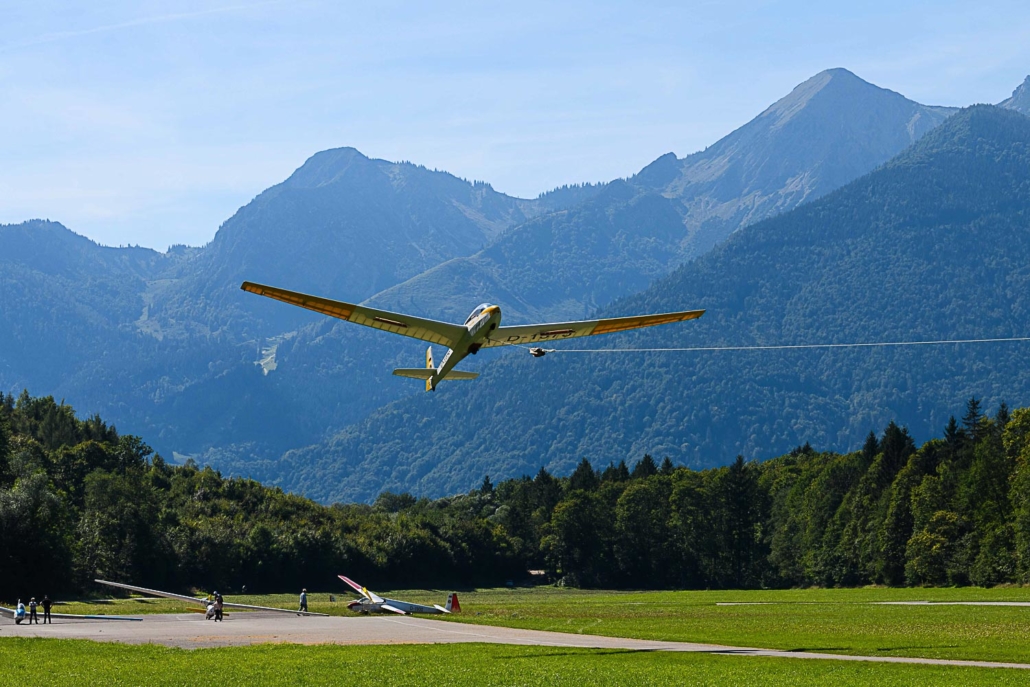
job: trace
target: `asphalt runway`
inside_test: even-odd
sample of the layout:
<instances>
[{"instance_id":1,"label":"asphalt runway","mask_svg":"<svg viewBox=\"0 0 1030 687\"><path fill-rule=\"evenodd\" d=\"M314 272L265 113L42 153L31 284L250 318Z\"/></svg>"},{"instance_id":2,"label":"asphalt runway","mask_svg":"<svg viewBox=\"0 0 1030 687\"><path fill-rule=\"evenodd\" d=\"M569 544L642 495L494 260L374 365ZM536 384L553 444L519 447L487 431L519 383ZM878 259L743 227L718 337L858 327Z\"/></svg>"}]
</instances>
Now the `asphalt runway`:
<instances>
[{"instance_id":1,"label":"asphalt runway","mask_svg":"<svg viewBox=\"0 0 1030 687\"><path fill-rule=\"evenodd\" d=\"M1030 664L876 656L857 656L787 651L693 643L653 641L464 624L412 617L303 617L281 614L253 612L233 614L221 624L206 620L199 614L144 615L142 622L73 620L61 619L51 625L16 625L8 619L0 620L0 638L19 636L83 639L138 644L150 643L190 649L272 643L317 644L408 644L476 642L521 645L651 651L702 652L723 655L921 664L995 668L1030 669Z\"/></svg>"}]
</instances>

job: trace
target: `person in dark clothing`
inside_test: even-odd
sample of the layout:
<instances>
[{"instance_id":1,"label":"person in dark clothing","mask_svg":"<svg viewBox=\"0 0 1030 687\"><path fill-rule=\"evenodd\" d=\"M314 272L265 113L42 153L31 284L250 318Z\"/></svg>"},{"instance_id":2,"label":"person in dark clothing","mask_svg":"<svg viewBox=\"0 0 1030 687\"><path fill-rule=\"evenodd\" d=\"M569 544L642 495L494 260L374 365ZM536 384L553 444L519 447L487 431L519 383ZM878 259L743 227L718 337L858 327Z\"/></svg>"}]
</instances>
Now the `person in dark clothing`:
<instances>
[{"instance_id":1,"label":"person in dark clothing","mask_svg":"<svg viewBox=\"0 0 1030 687\"><path fill-rule=\"evenodd\" d=\"M223 620L223 608L224 604L222 596L216 592L214 602L215 616L214 620L217 622Z\"/></svg>"},{"instance_id":2,"label":"person in dark clothing","mask_svg":"<svg viewBox=\"0 0 1030 687\"><path fill-rule=\"evenodd\" d=\"M37 603L36 598L32 597L29 604L29 624L35 623L39 624L37 613Z\"/></svg>"},{"instance_id":3,"label":"person in dark clothing","mask_svg":"<svg viewBox=\"0 0 1030 687\"><path fill-rule=\"evenodd\" d=\"M44 624L52 624L51 609L53 603L47 594L43 598L42 603L44 614Z\"/></svg>"}]
</instances>

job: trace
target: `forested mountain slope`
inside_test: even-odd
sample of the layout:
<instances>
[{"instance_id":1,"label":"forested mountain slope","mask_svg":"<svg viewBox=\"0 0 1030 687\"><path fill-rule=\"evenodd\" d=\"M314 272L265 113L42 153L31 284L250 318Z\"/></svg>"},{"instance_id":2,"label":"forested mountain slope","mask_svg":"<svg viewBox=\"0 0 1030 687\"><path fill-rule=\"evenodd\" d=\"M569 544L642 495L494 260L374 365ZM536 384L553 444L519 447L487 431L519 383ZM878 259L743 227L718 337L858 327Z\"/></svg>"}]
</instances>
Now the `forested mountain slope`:
<instances>
[{"instance_id":1,"label":"forested mountain slope","mask_svg":"<svg viewBox=\"0 0 1030 687\"><path fill-rule=\"evenodd\" d=\"M390 405L327 442L288 454L289 466L279 484L322 499L369 498L384 487L434 494L466 489L487 473L499 478L547 468L562 473L584 456L597 463L648 452L696 467L723 464L739 453L748 458L764 458L806 442L836 450L853 450L870 430L895 418L921 440L945 424L953 399L980 395L989 404L1030 402L1027 343L994 345L797 351L551 354L541 359L511 351L471 385L443 384L437 391ZM696 322L613 337L573 347L654 348L699 346L865 342L1026 336L1030 303L1030 119L1006 110L982 105L963 110L884 167L818 201L739 231L726 243L643 292L603 311L608 315L706 308L707 314Z\"/></svg>"},{"instance_id":2,"label":"forested mountain slope","mask_svg":"<svg viewBox=\"0 0 1030 687\"><path fill-rule=\"evenodd\" d=\"M425 352L421 344L371 332L239 292L239 282L247 278L352 301L373 295L371 303L423 315L459 320L481 299L503 304L507 322L560 316L577 316L641 289L700 248L698 236L725 231L815 196L914 137L949 111L922 106L868 84L842 69L817 75L746 126L705 151L681 160L667 154L632 178L605 184L562 187L532 200L509 198L489 187L410 164L371 159L346 147L316 154L283 183L265 191L226 222L208 247L172 249L169 253L99 247L56 225L36 222L0 229L0 316L7 324L0 353L0 389L40 388L107 416L129 430L146 433L163 452L193 455L232 472L278 479L282 469L276 458L286 449L316 441L391 401L418 392L417 384L389 377L390 368L418 364ZM497 354L486 353L469 362L472 367L485 365Z\"/></svg>"},{"instance_id":3,"label":"forested mountain slope","mask_svg":"<svg viewBox=\"0 0 1030 687\"><path fill-rule=\"evenodd\" d=\"M950 115L955 109L921 105L891 91L869 84L845 69L830 69L810 78L751 121L704 150L679 160L669 152L629 179L611 183L601 194L576 207L532 220L504 233L476 255L456 258L380 294L371 301L381 307L407 308L440 316L466 316L470 300L501 303L510 321L555 321L580 318L618 298L641 290L685 261L706 252L737 229L819 197L868 172L900 152Z\"/></svg>"},{"instance_id":4,"label":"forested mountain slope","mask_svg":"<svg viewBox=\"0 0 1030 687\"><path fill-rule=\"evenodd\" d=\"M373 384L352 383L367 395L352 394L353 406L345 409L309 393L330 367L348 360L346 351L320 346L304 336L323 318L241 293L238 286L243 279L262 280L291 288L358 300L449 258L472 253L512 224L597 192L594 187L565 188L539 200L520 200L495 192L491 187L411 164L369 159L351 148L317 153L280 185L269 188L222 225L211 244L199 249L175 248L164 254L142 249L101 247L55 223L35 221L0 228L0 389L41 388L112 417L123 426L148 433L163 450L188 453L240 441L262 446L271 455L363 416L360 403L373 406L398 397ZM276 353L300 345L300 372L280 381L265 375L277 365ZM293 416L289 425L267 421Z\"/></svg>"},{"instance_id":5,"label":"forested mountain slope","mask_svg":"<svg viewBox=\"0 0 1030 687\"><path fill-rule=\"evenodd\" d=\"M37 220L17 225L0 225L0 389L31 382L49 389L60 389L76 371L102 366L107 355L131 350L134 357L139 355L139 339L132 324L146 307L143 297L149 278L176 259L175 254L163 254L147 249L102 247L54 222Z\"/></svg>"},{"instance_id":6,"label":"forested mountain slope","mask_svg":"<svg viewBox=\"0 0 1030 687\"><path fill-rule=\"evenodd\" d=\"M277 284L299 291L328 294L356 303L446 260L474 252L504 230L542 211L542 203L514 198L498 193L485 183L470 183L445 173L410 164L370 159L350 147L318 152L284 182L266 190L225 222L177 287L157 297L154 318L203 319L214 331L220 327L241 328L263 335L282 333L314 318L300 310L279 308L258 299L243 299L236 291L243 280Z\"/></svg>"}]
</instances>

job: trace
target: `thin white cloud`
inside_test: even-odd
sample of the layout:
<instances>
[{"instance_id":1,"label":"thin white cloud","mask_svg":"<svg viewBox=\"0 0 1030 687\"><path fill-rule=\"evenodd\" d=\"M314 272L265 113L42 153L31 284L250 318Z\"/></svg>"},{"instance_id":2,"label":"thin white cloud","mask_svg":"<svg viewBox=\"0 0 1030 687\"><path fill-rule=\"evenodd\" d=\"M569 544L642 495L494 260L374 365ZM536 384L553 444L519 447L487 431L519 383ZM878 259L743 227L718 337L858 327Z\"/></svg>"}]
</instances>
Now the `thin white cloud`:
<instances>
[{"instance_id":1,"label":"thin white cloud","mask_svg":"<svg viewBox=\"0 0 1030 687\"><path fill-rule=\"evenodd\" d=\"M165 23L213 15L256 9L264 7L285 4L285 0L267 0L262 2L250 3L226 6L188 12L172 13L139 18L107 25L81 29L48 33L32 38L0 46L0 52L50 43L77 37L116 31L148 25Z\"/></svg>"}]
</instances>

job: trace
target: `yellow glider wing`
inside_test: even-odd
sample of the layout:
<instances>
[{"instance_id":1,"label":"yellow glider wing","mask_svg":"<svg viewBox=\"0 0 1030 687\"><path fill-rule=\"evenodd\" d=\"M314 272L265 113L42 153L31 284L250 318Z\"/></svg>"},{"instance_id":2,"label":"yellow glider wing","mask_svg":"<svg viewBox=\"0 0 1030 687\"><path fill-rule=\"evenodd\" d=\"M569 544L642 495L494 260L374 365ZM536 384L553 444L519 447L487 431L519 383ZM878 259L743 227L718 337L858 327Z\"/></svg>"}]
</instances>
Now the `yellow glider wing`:
<instances>
[{"instance_id":1,"label":"yellow glider wing","mask_svg":"<svg viewBox=\"0 0 1030 687\"><path fill-rule=\"evenodd\" d=\"M468 331L462 326L364 307L359 305L323 298L245 281L241 286L242 290L277 300L357 324L453 348Z\"/></svg>"},{"instance_id":2,"label":"yellow glider wing","mask_svg":"<svg viewBox=\"0 0 1030 687\"><path fill-rule=\"evenodd\" d=\"M705 313L704 309L682 312L559 323L502 327L491 333L490 337L483 346L489 347L559 341L566 339L613 333L659 325L696 319Z\"/></svg>"}]
</instances>

